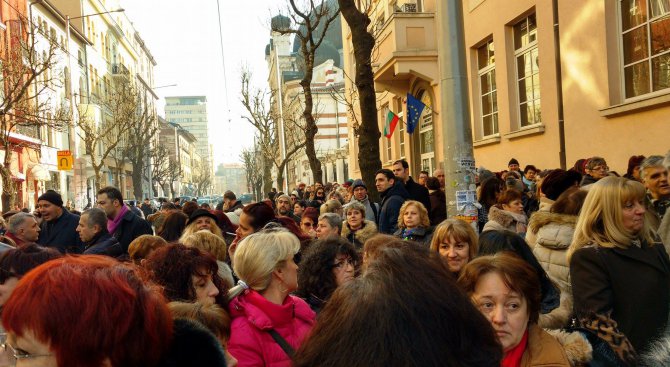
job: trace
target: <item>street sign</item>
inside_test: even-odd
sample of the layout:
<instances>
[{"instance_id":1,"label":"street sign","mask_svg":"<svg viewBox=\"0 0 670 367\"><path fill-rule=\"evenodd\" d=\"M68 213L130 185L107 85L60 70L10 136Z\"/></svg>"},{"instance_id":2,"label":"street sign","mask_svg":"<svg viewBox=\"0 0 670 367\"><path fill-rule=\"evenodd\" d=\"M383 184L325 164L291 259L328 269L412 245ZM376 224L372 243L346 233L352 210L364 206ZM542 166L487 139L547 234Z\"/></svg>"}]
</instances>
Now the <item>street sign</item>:
<instances>
[{"instance_id":1,"label":"street sign","mask_svg":"<svg viewBox=\"0 0 670 367\"><path fill-rule=\"evenodd\" d=\"M72 170L73 168L73 156L71 152L72 151L66 150L64 151L58 151L57 154L57 162L58 170Z\"/></svg>"}]
</instances>

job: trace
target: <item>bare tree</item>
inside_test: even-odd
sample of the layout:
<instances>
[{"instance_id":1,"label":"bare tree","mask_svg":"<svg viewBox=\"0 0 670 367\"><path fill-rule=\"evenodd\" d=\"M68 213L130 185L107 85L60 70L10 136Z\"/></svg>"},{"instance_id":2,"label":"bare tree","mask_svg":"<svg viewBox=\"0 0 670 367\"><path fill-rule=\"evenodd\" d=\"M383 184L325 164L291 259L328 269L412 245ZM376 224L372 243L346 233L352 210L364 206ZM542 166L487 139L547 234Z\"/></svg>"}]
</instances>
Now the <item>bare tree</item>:
<instances>
[{"instance_id":1,"label":"bare tree","mask_svg":"<svg viewBox=\"0 0 670 367\"><path fill-rule=\"evenodd\" d=\"M57 40L39 34L39 29L25 18L7 21L7 26L0 50L0 79L2 83L2 91L0 91L0 147L5 153L0 169L2 180L2 209L4 213L14 206L17 192L12 175L11 167L14 151L24 147L22 143L13 138L12 134L21 131L30 131L35 132L45 129L65 130L70 121L68 110L55 101L55 88L62 87L64 74L57 69L60 52Z\"/></svg>"},{"instance_id":2,"label":"bare tree","mask_svg":"<svg viewBox=\"0 0 670 367\"><path fill-rule=\"evenodd\" d=\"M100 107L98 109L91 104L80 107L80 119L75 122L78 128L77 132L84 143L86 154L89 155L95 178L96 191L102 187L102 170L107 164L108 158L113 158L113 154L118 148L122 149L128 142L128 133L134 123L136 117L138 92L129 79L116 78L105 90L100 98L96 98L92 102ZM121 170L124 167L116 167Z\"/></svg>"},{"instance_id":3,"label":"bare tree","mask_svg":"<svg viewBox=\"0 0 670 367\"><path fill-rule=\"evenodd\" d=\"M150 160L152 145L156 145L155 139L159 129L155 114L145 96L136 99L137 104L136 115L127 133L127 141L122 152L124 160L132 164L133 168L132 174L133 188L133 193L136 199L141 199L143 195L143 178Z\"/></svg>"},{"instance_id":4,"label":"bare tree","mask_svg":"<svg viewBox=\"0 0 670 367\"><path fill-rule=\"evenodd\" d=\"M262 199L262 193L261 191L263 182L263 178L261 174L260 166L261 162L258 156L258 146L256 146L252 149L243 149L240 155L240 161L244 164L248 191L254 194L255 201Z\"/></svg>"},{"instance_id":5,"label":"bare tree","mask_svg":"<svg viewBox=\"0 0 670 367\"><path fill-rule=\"evenodd\" d=\"M337 0L343 17L351 29L351 33L355 62L355 83L358 94L361 120L357 129L359 150L358 159L362 177L365 182L374 182L374 174L381 166L379 146L380 133L377 118L376 95L374 85L374 76L372 68L372 56L375 45L375 36L369 29L371 21L369 17L369 1ZM372 189L370 193L375 200L378 196L376 190ZM357 7L357 3L362 3L361 8Z\"/></svg>"},{"instance_id":6,"label":"bare tree","mask_svg":"<svg viewBox=\"0 0 670 367\"><path fill-rule=\"evenodd\" d=\"M204 196L212 185L212 178L211 171L209 168L209 166L205 160L200 160L195 162L193 169L192 178L191 180L194 187L194 191L196 194L196 196Z\"/></svg>"},{"instance_id":7,"label":"bare tree","mask_svg":"<svg viewBox=\"0 0 670 367\"><path fill-rule=\"evenodd\" d=\"M302 150L306 144L303 131L304 127L288 113L284 113L284 119L286 146L286 153L283 159L279 153L280 149L279 142L279 125L276 116L268 106L277 95L260 89L251 90L250 84L251 76L249 70L243 69L241 73L242 88L241 93L241 101L246 110L246 115L242 117L250 123L257 131L257 144L263 157L263 163L262 167L264 192L269 192L272 186L272 175L271 170L273 166L277 168L277 186L281 187L284 179L284 168L296 154Z\"/></svg>"},{"instance_id":8,"label":"bare tree","mask_svg":"<svg viewBox=\"0 0 670 367\"><path fill-rule=\"evenodd\" d=\"M162 188L164 192L168 191L167 185L168 181L168 177L170 174L170 155L169 150L165 147L157 144L149 147L149 155L152 163L150 168L151 172L151 185L154 197L158 196L158 191L156 185ZM178 170L181 170L181 166L177 166ZM149 177L145 177L146 180L149 180Z\"/></svg>"},{"instance_id":9,"label":"bare tree","mask_svg":"<svg viewBox=\"0 0 670 367\"><path fill-rule=\"evenodd\" d=\"M308 158L314 181L317 182L322 180L323 172L315 148L315 139L318 129L313 112L313 98L311 89L316 51L321 45L332 22L339 17L339 10L328 5L327 0L323 0L317 5L314 0L306 0L301 4L297 5L295 0L289 0L289 9L288 13L296 27L292 28L279 22L272 25L272 30L281 34L294 34L300 43L300 51L303 61L303 77L300 82L304 92L304 107L303 111L305 142L305 151Z\"/></svg>"}]
</instances>

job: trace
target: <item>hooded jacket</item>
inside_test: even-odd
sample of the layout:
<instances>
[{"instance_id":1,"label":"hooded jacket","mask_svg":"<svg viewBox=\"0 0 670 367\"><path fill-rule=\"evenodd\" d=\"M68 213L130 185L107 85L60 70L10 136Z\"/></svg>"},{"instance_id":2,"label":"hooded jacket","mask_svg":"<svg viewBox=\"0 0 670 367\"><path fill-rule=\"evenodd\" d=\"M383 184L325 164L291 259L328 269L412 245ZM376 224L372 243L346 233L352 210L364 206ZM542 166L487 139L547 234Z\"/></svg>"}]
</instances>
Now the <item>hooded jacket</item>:
<instances>
[{"instance_id":1,"label":"hooded jacket","mask_svg":"<svg viewBox=\"0 0 670 367\"><path fill-rule=\"evenodd\" d=\"M488 214L488 221L484 226L483 231L494 230L505 230L520 234L526 233L526 227L527 219L525 215L503 210L496 206L492 206Z\"/></svg>"},{"instance_id":2,"label":"hooded jacket","mask_svg":"<svg viewBox=\"0 0 670 367\"><path fill-rule=\"evenodd\" d=\"M380 211L377 226L380 233L393 234L397 229L397 224L398 218L402 204L407 200L408 194L404 186L400 180L397 180L392 187L379 194L382 198Z\"/></svg>"},{"instance_id":3,"label":"hooded jacket","mask_svg":"<svg viewBox=\"0 0 670 367\"><path fill-rule=\"evenodd\" d=\"M257 292L252 290L246 290L230 302L229 309L232 318L231 331L231 336L228 343L228 350L238 361L238 367L255 366L280 367L291 367L291 359L270 334L269 330L274 329L293 349L297 350L315 323L315 314L303 299L288 295L282 306L273 304L267 300Z\"/></svg>"},{"instance_id":4,"label":"hooded jacket","mask_svg":"<svg viewBox=\"0 0 670 367\"><path fill-rule=\"evenodd\" d=\"M364 199L360 201L353 196L352 197L349 204L348 204L343 207L345 212L348 205L354 202L357 202L365 206L365 219L370 221L377 222L378 217L380 208L378 203L374 203L369 200L369 196L366 195ZM377 215L374 214L377 213Z\"/></svg>"},{"instance_id":5,"label":"hooded jacket","mask_svg":"<svg viewBox=\"0 0 670 367\"><path fill-rule=\"evenodd\" d=\"M355 231L351 231L346 221L343 222L341 236L356 247L359 250L361 250L366 240L378 233L376 224L371 221L366 219L364 222L363 227Z\"/></svg>"},{"instance_id":6,"label":"hooded jacket","mask_svg":"<svg viewBox=\"0 0 670 367\"><path fill-rule=\"evenodd\" d=\"M538 211L531 217L526 235L526 241L541 265L545 270L552 281L557 284L561 292L560 307L548 313L540 316L539 325L544 328L559 329L568 325L572 312L572 290L569 278L569 264L567 258L567 251L573 238L577 216L560 214L543 211Z\"/></svg>"}]
</instances>

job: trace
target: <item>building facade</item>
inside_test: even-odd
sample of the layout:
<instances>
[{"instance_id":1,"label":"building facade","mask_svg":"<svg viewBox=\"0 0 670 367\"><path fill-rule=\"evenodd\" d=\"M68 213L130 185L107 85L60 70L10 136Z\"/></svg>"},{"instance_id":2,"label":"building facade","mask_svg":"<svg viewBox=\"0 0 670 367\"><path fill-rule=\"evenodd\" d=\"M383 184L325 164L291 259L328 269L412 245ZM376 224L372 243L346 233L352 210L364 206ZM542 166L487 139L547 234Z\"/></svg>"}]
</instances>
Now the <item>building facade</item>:
<instances>
[{"instance_id":1,"label":"building facade","mask_svg":"<svg viewBox=\"0 0 670 367\"><path fill-rule=\"evenodd\" d=\"M206 162L206 166L210 167L210 171L213 171L212 165L213 161L212 150L209 141L208 116L207 113L207 100L205 96L174 96L170 97L165 97L165 119L169 122L176 123L193 135L198 142L196 149L200 157Z\"/></svg>"},{"instance_id":2,"label":"building facade","mask_svg":"<svg viewBox=\"0 0 670 367\"><path fill-rule=\"evenodd\" d=\"M463 0L463 11L472 134L476 164L496 171L506 169L509 158L516 157L522 165L533 164L541 168L571 167L576 160L598 155L606 158L612 169L624 174L630 155L664 154L670 147L664 133L669 127L664 117L670 110L670 55L670 27L666 26L670 8L661 1L590 1L577 4L548 0L526 0L510 2L499 0ZM448 45L438 45L435 32L436 4L433 0L391 0L373 2L370 12L372 22L370 28L377 41L373 59L379 126L382 132L388 110L406 118L406 94L410 93L426 105L417 131L409 136L400 122L391 139L381 138L380 145L382 165L388 168L395 160L403 158L409 160L412 176L421 168L429 172L443 165L444 133L439 111L450 106L440 106L440 78L437 61L437 49ZM350 31L343 21L345 73L353 75L355 65ZM350 175L359 178L356 136L350 131ZM349 91L354 88L350 80L345 80ZM350 126L357 120L350 116Z\"/></svg>"}]
</instances>

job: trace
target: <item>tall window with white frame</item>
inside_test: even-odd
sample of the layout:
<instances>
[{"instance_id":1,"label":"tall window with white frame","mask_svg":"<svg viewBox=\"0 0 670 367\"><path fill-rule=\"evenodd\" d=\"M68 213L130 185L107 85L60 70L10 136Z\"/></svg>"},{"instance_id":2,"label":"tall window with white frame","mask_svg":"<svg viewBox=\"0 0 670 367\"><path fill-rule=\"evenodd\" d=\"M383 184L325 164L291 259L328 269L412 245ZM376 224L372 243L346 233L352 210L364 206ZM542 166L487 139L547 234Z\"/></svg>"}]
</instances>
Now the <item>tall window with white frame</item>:
<instances>
[{"instance_id":1,"label":"tall window with white frame","mask_svg":"<svg viewBox=\"0 0 670 367\"><path fill-rule=\"evenodd\" d=\"M620 0L621 25L625 98L632 98L670 88L670 0Z\"/></svg>"},{"instance_id":2,"label":"tall window with white frame","mask_svg":"<svg viewBox=\"0 0 670 367\"><path fill-rule=\"evenodd\" d=\"M402 114L398 113L399 119L397 127L398 131L397 133L399 137L399 159L403 159L406 157L405 152L405 137L406 125L405 127L407 114L406 112ZM396 111L402 111L402 100L397 98L396 103Z\"/></svg>"},{"instance_id":3,"label":"tall window with white frame","mask_svg":"<svg viewBox=\"0 0 670 367\"><path fill-rule=\"evenodd\" d=\"M479 82L480 104L482 131L484 137L499 133L498 122L497 89L495 75L495 59L493 38L477 49L478 75Z\"/></svg>"},{"instance_id":4,"label":"tall window with white frame","mask_svg":"<svg viewBox=\"0 0 670 367\"><path fill-rule=\"evenodd\" d=\"M539 65L539 59L537 39L537 27L535 13L525 18L514 26L514 40L517 82L518 99L519 109L519 128L541 123L540 98Z\"/></svg>"}]
</instances>

